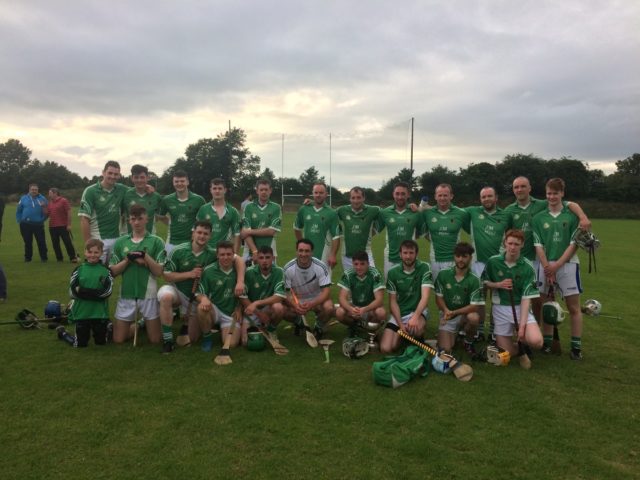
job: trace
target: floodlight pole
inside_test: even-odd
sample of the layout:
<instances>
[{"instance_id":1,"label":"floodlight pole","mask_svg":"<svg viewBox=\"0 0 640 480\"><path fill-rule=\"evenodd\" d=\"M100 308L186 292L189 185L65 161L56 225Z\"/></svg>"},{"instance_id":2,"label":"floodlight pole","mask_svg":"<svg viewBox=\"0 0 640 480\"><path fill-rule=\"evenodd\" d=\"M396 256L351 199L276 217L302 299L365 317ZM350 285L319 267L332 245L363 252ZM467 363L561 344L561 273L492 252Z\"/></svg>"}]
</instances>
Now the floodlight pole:
<instances>
[{"instance_id":1,"label":"floodlight pole","mask_svg":"<svg viewBox=\"0 0 640 480\"><path fill-rule=\"evenodd\" d=\"M414 137L414 117L412 117L411 120L411 132L410 161L410 168L413 173L413 157Z\"/></svg>"},{"instance_id":2,"label":"floodlight pole","mask_svg":"<svg viewBox=\"0 0 640 480\"><path fill-rule=\"evenodd\" d=\"M331 208L332 204L332 135L330 132L329 137L329 205Z\"/></svg>"},{"instance_id":3,"label":"floodlight pole","mask_svg":"<svg viewBox=\"0 0 640 480\"><path fill-rule=\"evenodd\" d=\"M284 207L284 144L285 136L283 132L282 136L281 151L281 203L283 209Z\"/></svg>"}]
</instances>

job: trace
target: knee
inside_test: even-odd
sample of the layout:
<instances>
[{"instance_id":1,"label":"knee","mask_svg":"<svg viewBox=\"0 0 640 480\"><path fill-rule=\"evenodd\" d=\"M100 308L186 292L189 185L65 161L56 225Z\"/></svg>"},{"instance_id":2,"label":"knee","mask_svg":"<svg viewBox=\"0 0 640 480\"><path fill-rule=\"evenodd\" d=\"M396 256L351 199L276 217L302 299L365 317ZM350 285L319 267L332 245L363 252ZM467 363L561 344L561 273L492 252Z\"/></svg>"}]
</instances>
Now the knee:
<instances>
[{"instance_id":1,"label":"knee","mask_svg":"<svg viewBox=\"0 0 640 480\"><path fill-rule=\"evenodd\" d=\"M346 312L343 307L338 307L335 312L335 315L337 319L341 322L342 322L345 320Z\"/></svg>"}]
</instances>

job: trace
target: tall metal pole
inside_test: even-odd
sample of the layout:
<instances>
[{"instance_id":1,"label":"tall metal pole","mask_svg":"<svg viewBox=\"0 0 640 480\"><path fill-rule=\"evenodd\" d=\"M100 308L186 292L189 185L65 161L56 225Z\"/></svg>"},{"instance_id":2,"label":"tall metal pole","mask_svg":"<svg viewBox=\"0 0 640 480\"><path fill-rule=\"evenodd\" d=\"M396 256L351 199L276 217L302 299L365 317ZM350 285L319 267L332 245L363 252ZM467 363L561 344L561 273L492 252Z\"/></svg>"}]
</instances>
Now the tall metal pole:
<instances>
[{"instance_id":1,"label":"tall metal pole","mask_svg":"<svg viewBox=\"0 0 640 480\"><path fill-rule=\"evenodd\" d=\"M411 120L411 138L410 159L410 168L413 173L413 157L414 137L414 117L412 117Z\"/></svg>"},{"instance_id":2,"label":"tall metal pole","mask_svg":"<svg viewBox=\"0 0 640 480\"><path fill-rule=\"evenodd\" d=\"M283 132L282 136L281 153L281 203L283 210L284 208L284 142L285 136Z\"/></svg>"},{"instance_id":3,"label":"tall metal pole","mask_svg":"<svg viewBox=\"0 0 640 480\"><path fill-rule=\"evenodd\" d=\"M332 204L332 135L330 132L329 139L329 192L329 205L331 208Z\"/></svg>"}]
</instances>

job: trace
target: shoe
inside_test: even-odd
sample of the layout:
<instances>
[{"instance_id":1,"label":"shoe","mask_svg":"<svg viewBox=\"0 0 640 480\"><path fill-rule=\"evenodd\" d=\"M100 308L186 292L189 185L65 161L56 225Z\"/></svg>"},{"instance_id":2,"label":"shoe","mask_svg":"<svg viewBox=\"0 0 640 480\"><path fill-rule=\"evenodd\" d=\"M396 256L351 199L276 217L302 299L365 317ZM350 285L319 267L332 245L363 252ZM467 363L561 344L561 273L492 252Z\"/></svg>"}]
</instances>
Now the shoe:
<instances>
[{"instance_id":1,"label":"shoe","mask_svg":"<svg viewBox=\"0 0 640 480\"><path fill-rule=\"evenodd\" d=\"M294 325L294 335L296 336L300 336L303 329L305 328L301 317L299 317L295 320Z\"/></svg>"},{"instance_id":2,"label":"shoe","mask_svg":"<svg viewBox=\"0 0 640 480\"><path fill-rule=\"evenodd\" d=\"M6 298L2 297L1 299L0 297L0 304L4 303L6 302Z\"/></svg>"},{"instance_id":3,"label":"shoe","mask_svg":"<svg viewBox=\"0 0 640 480\"><path fill-rule=\"evenodd\" d=\"M570 353L570 357L572 360L581 361L583 358L582 354L580 349L571 349Z\"/></svg>"},{"instance_id":4,"label":"shoe","mask_svg":"<svg viewBox=\"0 0 640 480\"><path fill-rule=\"evenodd\" d=\"M317 341L318 340L321 340L324 334L324 332L322 328L318 325L314 326L314 327L312 332Z\"/></svg>"},{"instance_id":5,"label":"shoe","mask_svg":"<svg viewBox=\"0 0 640 480\"><path fill-rule=\"evenodd\" d=\"M541 350L542 353L546 355L550 355L552 353L550 345L544 345Z\"/></svg>"},{"instance_id":6,"label":"shoe","mask_svg":"<svg viewBox=\"0 0 640 480\"><path fill-rule=\"evenodd\" d=\"M107 343L113 343L113 324L110 320L107 324L106 331L106 339Z\"/></svg>"},{"instance_id":7,"label":"shoe","mask_svg":"<svg viewBox=\"0 0 640 480\"><path fill-rule=\"evenodd\" d=\"M174 343L172 342L163 342L162 354L169 354L173 352L174 348Z\"/></svg>"},{"instance_id":8,"label":"shoe","mask_svg":"<svg viewBox=\"0 0 640 480\"><path fill-rule=\"evenodd\" d=\"M213 339L211 338L205 338L202 340L201 349L204 352L211 352L213 345Z\"/></svg>"},{"instance_id":9,"label":"shoe","mask_svg":"<svg viewBox=\"0 0 640 480\"><path fill-rule=\"evenodd\" d=\"M61 263L62 262L65 260L61 259L57 259L57 262Z\"/></svg>"},{"instance_id":10,"label":"shoe","mask_svg":"<svg viewBox=\"0 0 640 480\"><path fill-rule=\"evenodd\" d=\"M188 335L188 325L184 324L183 324L180 329L179 332L179 336L186 335Z\"/></svg>"},{"instance_id":11,"label":"shoe","mask_svg":"<svg viewBox=\"0 0 640 480\"><path fill-rule=\"evenodd\" d=\"M64 335L67 333L64 326L60 325L55 329L59 340L63 340Z\"/></svg>"},{"instance_id":12,"label":"shoe","mask_svg":"<svg viewBox=\"0 0 640 480\"><path fill-rule=\"evenodd\" d=\"M75 257L70 259L70 262L73 263L79 263L80 260L78 256Z\"/></svg>"},{"instance_id":13,"label":"shoe","mask_svg":"<svg viewBox=\"0 0 640 480\"><path fill-rule=\"evenodd\" d=\"M474 340L480 342L484 342L485 340L485 336L483 332L477 332L474 338Z\"/></svg>"},{"instance_id":14,"label":"shoe","mask_svg":"<svg viewBox=\"0 0 640 480\"><path fill-rule=\"evenodd\" d=\"M139 319L137 322L138 326L138 330L141 331L145 329L146 325L144 319Z\"/></svg>"},{"instance_id":15,"label":"shoe","mask_svg":"<svg viewBox=\"0 0 640 480\"><path fill-rule=\"evenodd\" d=\"M472 358L476 356L477 356L477 352L474 347L473 343L467 342L465 339L464 344L464 349Z\"/></svg>"}]
</instances>

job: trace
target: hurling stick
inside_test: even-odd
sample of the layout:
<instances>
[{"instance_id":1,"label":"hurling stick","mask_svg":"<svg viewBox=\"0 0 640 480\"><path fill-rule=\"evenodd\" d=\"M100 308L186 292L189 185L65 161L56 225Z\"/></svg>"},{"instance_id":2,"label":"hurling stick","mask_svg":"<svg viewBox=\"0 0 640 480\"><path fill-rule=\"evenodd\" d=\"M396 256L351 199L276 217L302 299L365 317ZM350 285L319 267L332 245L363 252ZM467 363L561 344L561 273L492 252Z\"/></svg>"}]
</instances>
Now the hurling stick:
<instances>
[{"instance_id":1,"label":"hurling stick","mask_svg":"<svg viewBox=\"0 0 640 480\"><path fill-rule=\"evenodd\" d=\"M273 349L276 355L287 355L290 351L283 345L267 331L263 328L260 327L259 329L262 334Z\"/></svg>"},{"instance_id":2,"label":"hurling stick","mask_svg":"<svg viewBox=\"0 0 640 480\"><path fill-rule=\"evenodd\" d=\"M241 315L240 311L240 307L238 306L233 313L232 318L232 322L230 327L227 333L224 343L220 352L214 359L214 362L218 365L227 365L232 363L232 360L230 356L230 346L233 334L234 333L238 317Z\"/></svg>"},{"instance_id":3,"label":"hurling stick","mask_svg":"<svg viewBox=\"0 0 640 480\"><path fill-rule=\"evenodd\" d=\"M466 382L471 380L473 376L473 371L472 367L459 361L452 356L449 365L458 380ZM408 334L400 328L398 328L397 332L399 336L434 356L438 354L437 350L424 343L419 341Z\"/></svg>"},{"instance_id":4,"label":"hurling stick","mask_svg":"<svg viewBox=\"0 0 640 480\"><path fill-rule=\"evenodd\" d=\"M560 355L562 354L562 349L557 325L553 325L553 338L551 346L551 351L553 354ZM549 292L548 294L552 301L555 301L555 290L552 282L549 285Z\"/></svg>"},{"instance_id":5,"label":"hurling stick","mask_svg":"<svg viewBox=\"0 0 640 480\"><path fill-rule=\"evenodd\" d=\"M513 289L508 290L513 319L514 320L515 332L518 339L517 343L518 345L518 354L520 366L525 369L530 369L532 365L529 357L525 350L524 346L519 339L519 327L515 305L514 298Z\"/></svg>"},{"instance_id":6,"label":"hurling stick","mask_svg":"<svg viewBox=\"0 0 640 480\"><path fill-rule=\"evenodd\" d=\"M305 315L300 315L305 331L306 336L306 340L309 346L313 348L317 348L318 344L317 340L311 331L310 327L308 325ZM295 292L292 287L291 291L293 300L297 306L301 306L297 296Z\"/></svg>"},{"instance_id":7,"label":"hurling stick","mask_svg":"<svg viewBox=\"0 0 640 480\"><path fill-rule=\"evenodd\" d=\"M191 345L190 337L188 333L188 325L191 315L192 306L193 306L195 298L195 293L199 286L200 281L200 277L196 277L193 282L191 292L190 298L185 317L183 319L183 325L179 334L176 339L176 343L180 346L186 347ZM199 263L196 267L200 267ZM187 328L183 328L186 326Z\"/></svg>"}]
</instances>

